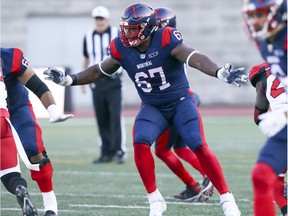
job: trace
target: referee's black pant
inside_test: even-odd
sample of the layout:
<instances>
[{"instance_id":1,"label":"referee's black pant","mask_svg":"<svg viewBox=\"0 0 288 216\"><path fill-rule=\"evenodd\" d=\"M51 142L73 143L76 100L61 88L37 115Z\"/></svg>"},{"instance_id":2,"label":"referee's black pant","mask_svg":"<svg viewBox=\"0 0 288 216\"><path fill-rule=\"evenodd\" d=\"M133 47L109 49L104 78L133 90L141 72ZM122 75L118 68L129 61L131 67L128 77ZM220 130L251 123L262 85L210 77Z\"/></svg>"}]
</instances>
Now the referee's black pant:
<instances>
[{"instance_id":1,"label":"referee's black pant","mask_svg":"<svg viewBox=\"0 0 288 216\"><path fill-rule=\"evenodd\" d=\"M120 78L111 79L111 78L107 78L103 80L99 80L95 82L95 87L92 83L92 88L93 101L96 117L100 135L102 141L101 152L101 157L103 156L114 157L120 150L122 154L124 151L122 145L121 117L122 104L121 83L122 82Z\"/></svg>"}]
</instances>

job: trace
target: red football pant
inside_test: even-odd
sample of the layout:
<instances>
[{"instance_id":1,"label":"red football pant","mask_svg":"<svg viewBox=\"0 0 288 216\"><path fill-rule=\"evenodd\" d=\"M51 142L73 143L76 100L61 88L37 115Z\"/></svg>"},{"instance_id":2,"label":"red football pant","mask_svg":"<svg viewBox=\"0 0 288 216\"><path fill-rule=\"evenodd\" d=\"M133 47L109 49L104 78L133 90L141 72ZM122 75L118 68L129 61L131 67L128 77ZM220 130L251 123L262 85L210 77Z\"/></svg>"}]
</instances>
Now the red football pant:
<instances>
[{"instance_id":1,"label":"red football pant","mask_svg":"<svg viewBox=\"0 0 288 216\"><path fill-rule=\"evenodd\" d=\"M53 190L53 185L52 181L53 169L51 162L47 163L47 164L40 168L40 171L38 171L30 170L31 176L34 181L36 181L41 192L49 192Z\"/></svg>"},{"instance_id":2,"label":"red football pant","mask_svg":"<svg viewBox=\"0 0 288 216\"><path fill-rule=\"evenodd\" d=\"M229 191L221 166L216 156L207 145L202 145L202 146L195 150L194 152L196 155L205 173L208 177L214 186L217 190L219 194L223 194Z\"/></svg>"},{"instance_id":3,"label":"red football pant","mask_svg":"<svg viewBox=\"0 0 288 216\"><path fill-rule=\"evenodd\" d=\"M17 166L18 164L17 151L16 146L10 126L8 122L5 117L1 116L1 126L0 124L1 132L1 138L0 142L1 146L1 152L0 150L1 156L1 161L0 168L1 172L3 170L12 168Z\"/></svg>"},{"instance_id":4,"label":"red football pant","mask_svg":"<svg viewBox=\"0 0 288 216\"><path fill-rule=\"evenodd\" d=\"M276 173L273 170L269 165L260 162L256 164L252 171L251 175L252 179L254 194L254 206L253 204L254 210L254 215L257 216L274 216L276 215L275 206L274 208L273 198L274 184L276 183L277 177Z\"/></svg>"},{"instance_id":5,"label":"red football pant","mask_svg":"<svg viewBox=\"0 0 288 216\"><path fill-rule=\"evenodd\" d=\"M197 157L190 148L186 147L184 148L174 148L175 153L182 159L184 160L197 170L202 176L205 176L205 173L202 168Z\"/></svg>"},{"instance_id":6,"label":"red football pant","mask_svg":"<svg viewBox=\"0 0 288 216\"><path fill-rule=\"evenodd\" d=\"M151 193L155 191L157 187L156 184L155 169L155 165L153 156L151 152L150 146L145 144L139 143L135 143L134 146L134 160L139 173L143 183L146 189L147 193Z\"/></svg>"}]
</instances>

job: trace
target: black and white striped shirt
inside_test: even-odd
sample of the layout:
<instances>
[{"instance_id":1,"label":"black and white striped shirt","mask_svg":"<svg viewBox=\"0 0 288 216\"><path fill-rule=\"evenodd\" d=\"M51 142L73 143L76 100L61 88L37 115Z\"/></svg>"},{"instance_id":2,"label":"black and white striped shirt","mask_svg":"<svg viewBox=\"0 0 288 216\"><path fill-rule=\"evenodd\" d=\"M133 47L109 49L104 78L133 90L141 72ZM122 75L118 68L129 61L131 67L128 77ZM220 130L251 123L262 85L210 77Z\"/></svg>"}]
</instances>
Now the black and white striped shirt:
<instances>
[{"instance_id":1,"label":"black and white striped shirt","mask_svg":"<svg viewBox=\"0 0 288 216\"><path fill-rule=\"evenodd\" d=\"M105 32L100 34L95 30L91 30L87 32L84 38L83 51L83 55L90 60L88 66L91 66L98 63L104 59L109 55L110 55L109 48L109 47L111 40L118 36L119 31L118 28L114 27L109 27Z\"/></svg>"}]
</instances>

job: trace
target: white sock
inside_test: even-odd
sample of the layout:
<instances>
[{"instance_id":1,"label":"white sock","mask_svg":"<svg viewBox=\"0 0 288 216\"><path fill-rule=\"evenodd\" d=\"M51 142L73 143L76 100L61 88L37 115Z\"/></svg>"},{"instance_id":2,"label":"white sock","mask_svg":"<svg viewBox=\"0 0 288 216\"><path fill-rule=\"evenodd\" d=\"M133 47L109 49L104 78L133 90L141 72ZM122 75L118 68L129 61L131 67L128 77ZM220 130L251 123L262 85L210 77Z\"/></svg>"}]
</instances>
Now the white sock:
<instances>
[{"instance_id":1,"label":"white sock","mask_svg":"<svg viewBox=\"0 0 288 216\"><path fill-rule=\"evenodd\" d=\"M150 203L157 200L162 201L164 201L164 199L158 189L157 188L154 192L147 194L148 199L149 203Z\"/></svg>"},{"instance_id":2,"label":"white sock","mask_svg":"<svg viewBox=\"0 0 288 216\"><path fill-rule=\"evenodd\" d=\"M50 210L56 213L57 214L58 214L58 210L56 197L54 191L49 191L51 192L42 192L43 201L44 205L44 212L48 211L49 210Z\"/></svg>"},{"instance_id":3,"label":"white sock","mask_svg":"<svg viewBox=\"0 0 288 216\"><path fill-rule=\"evenodd\" d=\"M220 203L221 205L226 202L231 202L235 203L236 206L236 204L233 194L232 195L231 191L228 192L220 195Z\"/></svg>"}]
</instances>

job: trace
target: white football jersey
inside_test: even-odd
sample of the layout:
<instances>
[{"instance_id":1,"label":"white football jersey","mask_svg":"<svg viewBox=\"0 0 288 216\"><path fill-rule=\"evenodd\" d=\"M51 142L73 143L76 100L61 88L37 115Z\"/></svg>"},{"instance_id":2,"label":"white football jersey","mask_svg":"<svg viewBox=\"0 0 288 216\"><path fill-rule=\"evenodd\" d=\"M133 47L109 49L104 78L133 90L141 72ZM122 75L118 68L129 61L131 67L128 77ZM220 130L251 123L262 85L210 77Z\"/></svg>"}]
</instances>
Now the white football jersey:
<instances>
[{"instance_id":1,"label":"white football jersey","mask_svg":"<svg viewBox=\"0 0 288 216\"><path fill-rule=\"evenodd\" d=\"M272 74L270 74L267 78L267 85L266 96L269 102L271 110L273 111L278 110L283 110L287 111L288 106L287 95L283 85L277 77L276 79L276 76Z\"/></svg>"}]
</instances>

